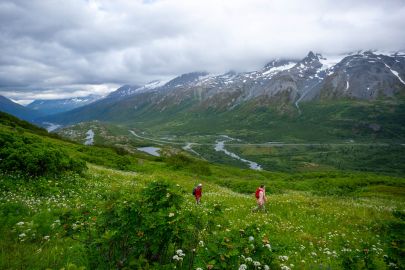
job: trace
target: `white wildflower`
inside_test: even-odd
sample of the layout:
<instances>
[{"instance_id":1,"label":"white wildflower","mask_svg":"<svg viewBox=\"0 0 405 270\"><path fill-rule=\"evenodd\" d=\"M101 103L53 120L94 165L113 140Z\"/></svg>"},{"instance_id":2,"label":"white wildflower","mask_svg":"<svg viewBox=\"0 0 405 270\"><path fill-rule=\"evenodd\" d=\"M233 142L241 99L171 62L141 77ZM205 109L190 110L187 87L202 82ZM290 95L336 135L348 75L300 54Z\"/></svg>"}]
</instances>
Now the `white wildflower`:
<instances>
[{"instance_id":1,"label":"white wildflower","mask_svg":"<svg viewBox=\"0 0 405 270\"><path fill-rule=\"evenodd\" d=\"M253 236L249 236L249 241L254 241L254 237Z\"/></svg>"},{"instance_id":2,"label":"white wildflower","mask_svg":"<svg viewBox=\"0 0 405 270\"><path fill-rule=\"evenodd\" d=\"M199 241L199 245L202 247L204 247L204 242L203 241Z\"/></svg>"},{"instance_id":3,"label":"white wildflower","mask_svg":"<svg viewBox=\"0 0 405 270\"><path fill-rule=\"evenodd\" d=\"M284 261L282 262L287 261L288 261L289 257L287 256L279 256L279 258L278 256L279 260Z\"/></svg>"},{"instance_id":4,"label":"white wildflower","mask_svg":"<svg viewBox=\"0 0 405 270\"><path fill-rule=\"evenodd\" d=\"M15 225L20 226L24 225L24 222L19 222Z\"/></svg>"},{"instance_id":5,"label":"white wildflower","mask_svg":"<svg viewBox=\"0 0 405 270\"><path fill-rule=\"evenodd\" d=\"M171 212L170 214L169 212L169 217L173 217L175 214Z\"/></svg>"},{"instance_id":6,"label":"white wildflower","mask_svg":"<svg viewBox=\"0 0 405 270\"><path fill-rule=\"evenodd\" d=\"M181 257L184 257L185 255L181 249L180 249L176 251L176 254Z\"/></svg>"},{"instance_id":7,"label":"white wildflower","mask_svg":"<svg viewBox=\"0 0 405 270\"><path fill-rule=\"evenodd\" d=\"M253 261L251 257L248 257L244 260L247 262L252 262Z\"/></svg>"},{"instance_id":8,"label":"white wildflower","mask_svg":"<svg viewBox=\"0 0 405 270\"><path fill-rule=\"evenodd\" d=\"M247 269L247 265L245 264L241 264L239 268L239 270L246 270Z\"/></svg>"},{"instance_id":9,"label":"white wildflower","mask_svg":"<svg viewBox=\"0 0 405 270\"><path fill-rule=\"evenodd\" d=\"M269 248L267 249L271 250L271 245L269 244L265 244L264 247Z\"/></svg>"},{"instance_id":10,"label":"white wildflower","mask_svg":"<svg viewBox=\"0 0 405 270\"><path fill-rule=\"evenodd\" d=\"M50 237L51 236L46 235L48 236L44 236L43 239L47 241L49 241Z\"/></svg>"},{"instance_id":11,"label":"white wildflower","mask_svg":"<svg viewBox=\"0 0 405 270\"><path fill-rule=\"evenodd\" d=\"M270 270L270 267L268 265L264 265L264 270Z\"/></svg>"},{"instance_id":12,"label":"white wildflower","mask_svg":"<svg viewBox=\"0 0 405 270\"><path fill-rule=\"evenodd\" d=\"M19 233L19 238L23 238L27 235L25 233L21 233L20 235Z\"/></svg>"},{"instance_id":13,"label":"white wildflower","mask_svg":"<svg viewBox=\"0 0 405 270\"><path fill-rule=\"evenodd\" d=\"M390 262L388 266L391 268L397 268L397 265L395 263L391 262Z\"/></svg>"},{"instance_id":14,"label":"white wildflower","mask_svg":"<svg viewBox=\"0 0 405 270\"><path fill-rule=\"evenodd\" d=\"M256 268L257 267L261 265L259 261L254 261L253 264Z\"/></svg>"}]
</instances>

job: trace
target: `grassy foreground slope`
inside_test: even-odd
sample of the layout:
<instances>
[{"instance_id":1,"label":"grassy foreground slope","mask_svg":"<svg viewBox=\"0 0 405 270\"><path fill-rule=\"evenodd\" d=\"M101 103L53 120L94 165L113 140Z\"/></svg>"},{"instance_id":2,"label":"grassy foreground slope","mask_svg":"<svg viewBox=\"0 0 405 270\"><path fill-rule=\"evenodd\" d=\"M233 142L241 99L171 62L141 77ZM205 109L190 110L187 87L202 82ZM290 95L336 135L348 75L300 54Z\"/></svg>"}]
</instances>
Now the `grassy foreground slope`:
<instances>
[{"instance_id":1,"label":"grassy foreground slope","mask_svg":"<svg viewBox=\"0 0 405 270\"><path fill-rule=\"evenodd\" d=\"M87 162L87 170L35 176L28 176L23 172L2 170L0 177L0 269L174 269L318 269L404 269L405 178L360 172L317 172L296 174L260 172L210 164L182 155L160 158L131 154L115 149L103 147L88 147L35 134L30 129L1 124L0 133L4 139L8 133L25 141L35 140L54 148L70 158ZM266 183L268 194L267 213L251 212L255 204L253 193L259 183ZM196 206L190 190L198 181L204 185L202 204Z\"/></svg>"}]
</instances>

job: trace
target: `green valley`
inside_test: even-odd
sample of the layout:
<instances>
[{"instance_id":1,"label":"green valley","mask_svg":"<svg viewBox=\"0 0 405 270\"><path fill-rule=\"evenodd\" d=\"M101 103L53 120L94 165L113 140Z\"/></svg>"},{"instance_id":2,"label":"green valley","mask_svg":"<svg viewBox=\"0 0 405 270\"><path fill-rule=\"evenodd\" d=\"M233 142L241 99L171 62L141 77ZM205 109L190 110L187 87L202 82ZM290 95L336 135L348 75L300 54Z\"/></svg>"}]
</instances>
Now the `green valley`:
<instances>
[{"instance_id":1,"label":"green valley","mask_svg":"<svg viewBox=\"0 0 405 270\"><path fill-rule=\"evenodd\" d=\"M97 145L97 131L94 146L87 146L58 138L10 116L2 115L0 127L0 157L2 161L0 183L0 230L2 237L0 241L0 269L246 269L400 269L404 268L405 180L401 171L391 175L380 172L342 170L332 164L303 170L282 170L258 171L215 164L191 156L180 148L162 144L161 157L153 157L135 149L150 142L118 136L116 142L122 146ZM266 185L266 212L252 212L256 204L254 194L256 187L262 183ZM34 157L42 153L49 155L49 151L58 153L58 159L45 159L41 164L49 173L31 173L31 167L40 161ZM203 186L202 204L197 206L191 193L192 187L201 182ZM248 147L236 147L233 151L250 156L266 152ZM14 158L12 148L30 151L32 159ZM127 129L107 125L100 134L119 134ZM201 137L201 141L213 141L212 137ZM87 131L88 125L77 130ZM4 164L3 160L16 161Z\"/></svg>"}]
</instances>

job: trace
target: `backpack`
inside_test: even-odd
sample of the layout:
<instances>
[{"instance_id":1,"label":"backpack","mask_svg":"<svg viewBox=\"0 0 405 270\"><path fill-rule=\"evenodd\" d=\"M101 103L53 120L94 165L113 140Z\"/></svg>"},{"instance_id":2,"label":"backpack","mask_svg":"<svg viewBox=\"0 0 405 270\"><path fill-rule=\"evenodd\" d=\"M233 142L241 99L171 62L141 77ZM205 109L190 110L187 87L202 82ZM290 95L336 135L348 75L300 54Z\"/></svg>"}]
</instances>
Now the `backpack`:
<instances>
[{"instance_id":1,"label":"backpack","mask_svg":"<svg viewBox=\"0 0 405 270\"><path fill-rule=\"evenodd\" d=\"M195 195L196 193L196 187L194 187L192 191L192 195Z\"/></svg>"},{"instance_id":2,"label":"backpack","mask_svg":"<svg viewBox=\"0 0 405 270\"><path fill-rule=\"evenodd\" d=\"M257 188L255 194L255 196L258 200L260 196L260 193L261 189L259 188Z\"/></svg>"}]
</instances>

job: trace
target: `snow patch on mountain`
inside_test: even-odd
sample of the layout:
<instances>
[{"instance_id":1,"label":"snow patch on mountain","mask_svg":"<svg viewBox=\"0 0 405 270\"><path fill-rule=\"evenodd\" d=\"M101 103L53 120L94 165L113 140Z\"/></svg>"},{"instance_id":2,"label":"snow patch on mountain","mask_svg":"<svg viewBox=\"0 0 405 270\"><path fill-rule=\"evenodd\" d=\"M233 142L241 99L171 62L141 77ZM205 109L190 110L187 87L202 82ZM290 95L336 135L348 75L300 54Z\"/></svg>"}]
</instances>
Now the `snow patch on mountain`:
<instances>
[{"instance_id":1,"label":"snow patch on mountain","mask_svg":"<svg viewBox=\"0 0 405 270\"><path fill-rule=\"evenodd\" d=\"M287 70L295 66L297 64L293 62L290 62L284 65L278 66L273 67L262 73L262 75L266 75L273 74L277 73L281 71Z\"/></svg>"},{"instance_id":2,"label":"snow patch on mountain","mask_svg":"<svg viewBox=\"0 0 405 270\"><path fill-rule=\"evenodd\" d=\"M322 67L320 69L320 71L332 69L335 65L342 61L348 55L336 55L332 56L321 56L318 58L320 63L322 64Z\"/></svg>"},{"instance_id":3,"label":"snow patch on mountain","mask_svg":"<svg viewBox=\"0 0 405 270\"><path fill-rule=\"evenodd\" d=\"M405 81L400 77L398 72L394 70L389 66L385 63L384 64L391 72L393 74L398 78L401 83L405 85Z\"/></svg>"}]
</instances>

